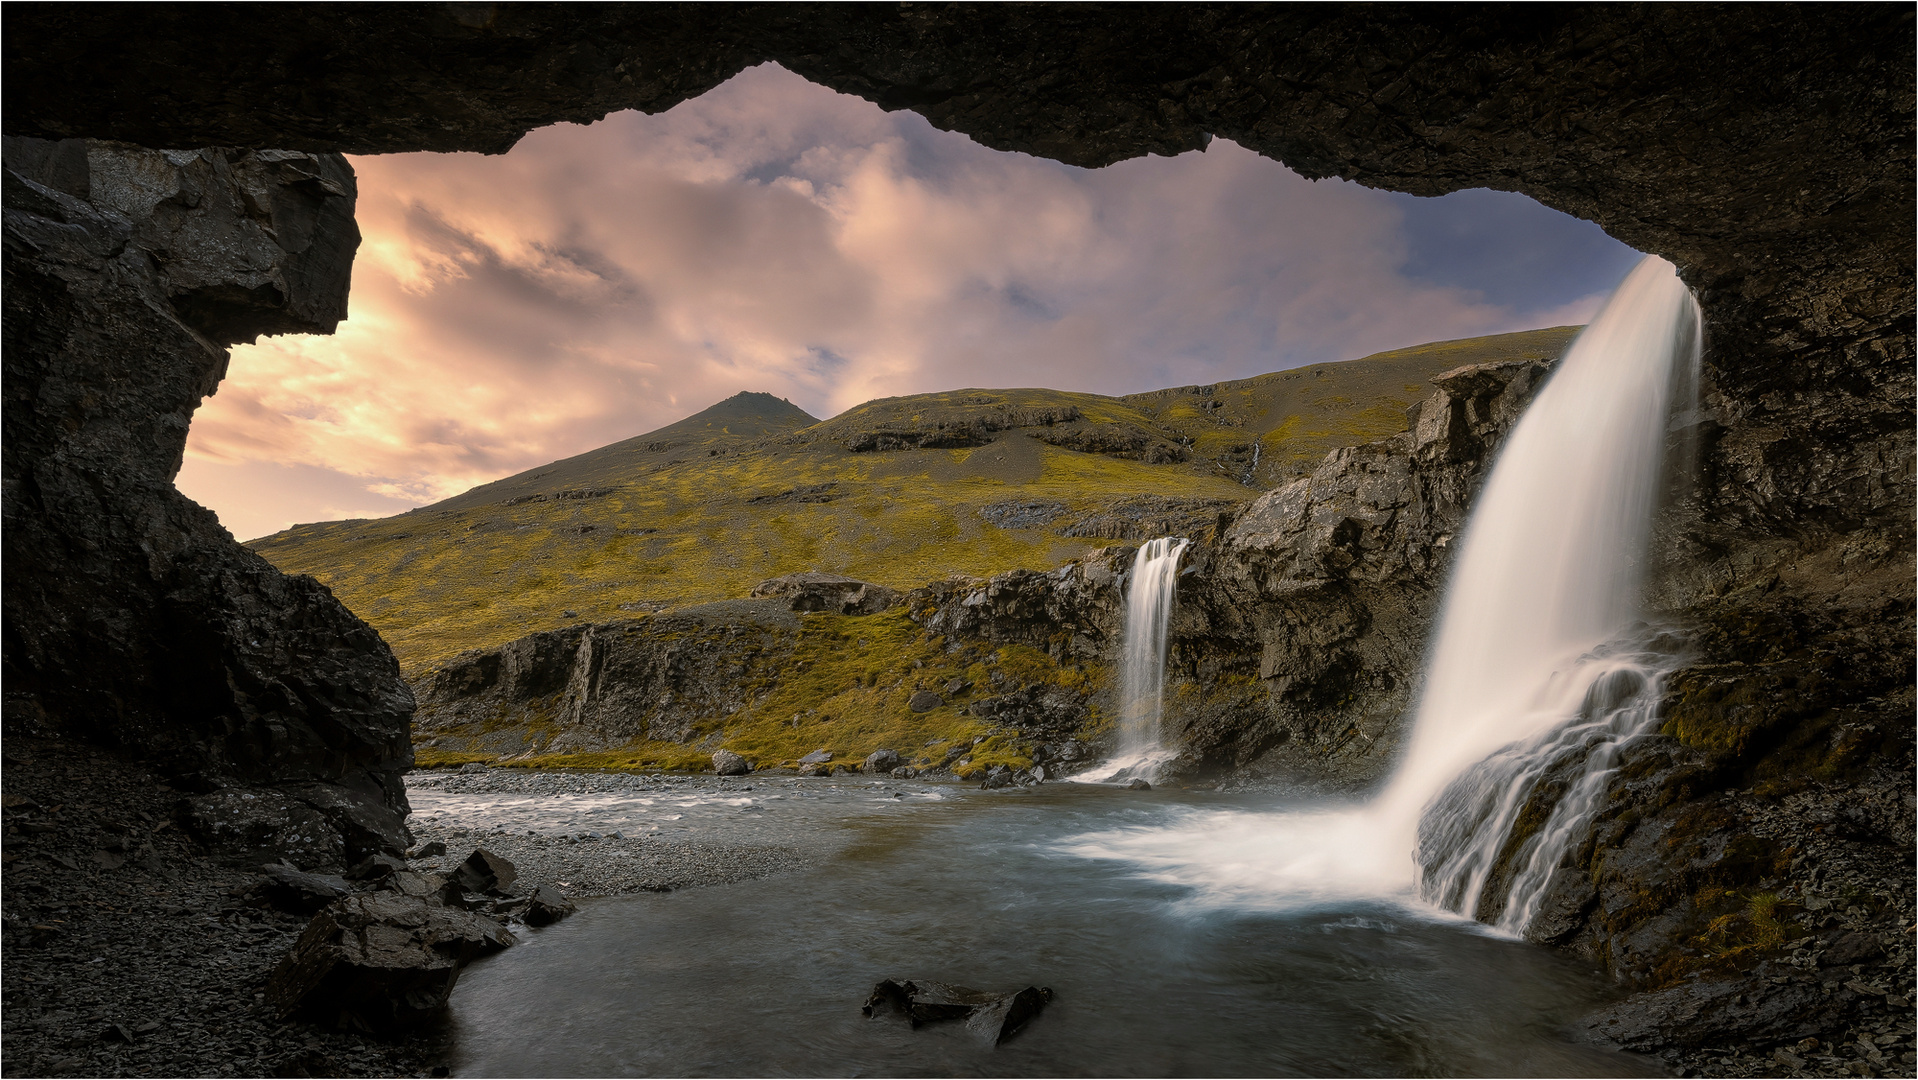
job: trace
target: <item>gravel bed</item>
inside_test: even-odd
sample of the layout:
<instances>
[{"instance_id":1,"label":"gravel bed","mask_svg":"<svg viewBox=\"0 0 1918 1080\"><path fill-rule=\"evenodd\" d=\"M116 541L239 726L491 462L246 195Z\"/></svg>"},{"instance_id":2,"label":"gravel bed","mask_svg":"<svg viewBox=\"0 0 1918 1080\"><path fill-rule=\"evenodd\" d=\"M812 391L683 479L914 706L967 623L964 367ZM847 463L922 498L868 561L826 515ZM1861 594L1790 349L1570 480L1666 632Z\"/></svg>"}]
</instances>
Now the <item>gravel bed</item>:
<instances>
[{"instance_id":1,"label":"gravel bed","mask_svg":"<svg viewBox=\"0 0 1918 1080\"><path fill-rule=\"evenodd\" d=\"M7 741L4 780L7 834L0 958L0 1076L432 1076L445 1054L434 1031L397 1041L379 1041L274 1019L261 1005L261 991L274 966L307 922L306 918L239 906L234 893L249 886L255 875L216 865L170 824L177 795L139 766L71 745L14 738Z\"/></svg>"},{"instance_id":2,"label":"gravel bed","mask_svg":"<svg viewBox=\"0 0 1918 1080\"><path fill-rule=\"evenodd\" d=\"M586 839L577 841L561 838L473 832L458 828L414 827L415 838L422 844L437 840L447 845L447 857L412 861L419 869L448 870L479 846L514 863L520 884L554 883L571 897L609 896L643 891L658 892L741 881L798 869L807 862L799 852L775 847L757 847L701 842L677 842L655 837Z\"/></svg>"}]
</instances>

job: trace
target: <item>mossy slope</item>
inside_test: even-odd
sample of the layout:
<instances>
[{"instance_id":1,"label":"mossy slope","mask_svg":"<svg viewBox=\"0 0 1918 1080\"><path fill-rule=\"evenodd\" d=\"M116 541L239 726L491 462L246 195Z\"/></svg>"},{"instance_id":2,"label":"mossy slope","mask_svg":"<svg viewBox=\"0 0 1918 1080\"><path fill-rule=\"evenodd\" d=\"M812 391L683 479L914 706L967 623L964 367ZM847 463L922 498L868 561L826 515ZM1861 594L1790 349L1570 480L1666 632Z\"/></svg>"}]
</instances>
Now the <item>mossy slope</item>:
<instances>
[{"instance_id":1,"label":"mossy slope","mask_svg":"<svg viewBox=\"0 0 1918 1080\"><path fill-rule=\"evenodd\" d=\"M803 570L837 572L903 589L955 574L986 576L1013 568L1054 566L1106 541L1061 533L1127 498L1243 501L1320 458L1328 448L1386 437L1404 428L1404 409L1429 391L1430 376L1462 364L1560 353L1576 327L1427 345L1220 384L1169 389L1119 398L1051 390L965 390L870 402L822 424L770 394L743 394L669 427L473 489L452 499L390 518L301 525L250 544L283 570L319 578L390 642L410 678L456 653L579 621L605 622L660 609L740 596L768 577Z\"/></svg>"}]
</instances>

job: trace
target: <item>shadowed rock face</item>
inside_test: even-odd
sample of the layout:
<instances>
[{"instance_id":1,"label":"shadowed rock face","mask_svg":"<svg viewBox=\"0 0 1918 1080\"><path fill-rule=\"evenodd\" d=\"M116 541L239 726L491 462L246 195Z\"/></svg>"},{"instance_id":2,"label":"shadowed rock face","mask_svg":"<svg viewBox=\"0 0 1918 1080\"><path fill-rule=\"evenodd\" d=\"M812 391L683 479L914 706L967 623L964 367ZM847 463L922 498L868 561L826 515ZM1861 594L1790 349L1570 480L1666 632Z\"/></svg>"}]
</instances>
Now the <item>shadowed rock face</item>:
<instances>
[{"instance_id":1,"label":"shadowed rock face","mask_svg":"<svg viewBox=\"0 0 1918 1080\"><path fill-rule=\"evenodd\" d=\"M352 171L338 155L236 150L164 152L78 140L55 143L8 138L5 175L5 709L9 732L74 735L123 747L201 792L258 783L316 783L292 817L334 822L331 841L310 829L251 828L227 813L249 852L273 834L306 835L305 854L402 844L405 800L397 775L412 763L406 723L413 702L383 641L314 579L286 576L238 545L212 515L174 490L191 413L225 373L227 344L268 332L330 332L342 316L356 242Z\"/></svg>"}]
</instances>

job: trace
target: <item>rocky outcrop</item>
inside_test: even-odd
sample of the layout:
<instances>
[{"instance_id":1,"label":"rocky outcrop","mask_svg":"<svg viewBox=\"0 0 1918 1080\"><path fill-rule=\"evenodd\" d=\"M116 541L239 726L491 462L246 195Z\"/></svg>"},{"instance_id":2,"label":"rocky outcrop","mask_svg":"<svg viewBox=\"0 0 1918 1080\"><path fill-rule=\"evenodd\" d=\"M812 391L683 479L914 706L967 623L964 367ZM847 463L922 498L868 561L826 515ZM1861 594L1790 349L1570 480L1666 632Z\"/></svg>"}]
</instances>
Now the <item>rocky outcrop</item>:
<instances>
[{"instance_id":1,"label":"rocky outcrop","mask_svg":"<svg viewBox=\"0 0 1918 1080\"><path fill-rule=\"evenodd\" d=\"M1315 472L1236 510L1224 503L1180 520L1194 541L1171 627L1167 723L1183 749L1188 770L1356 787L1377 779L1391 763L1419 672L1449 553L1497 447L1542 383L1551 361L1514 361L1454 369L1433 379L1437 391L1412 409L1410 430L1386 441L1334 451ZM986 580L951 579L908 594L908 611L930 633L1031 646L1062 660L1118 659L1126 582L1137 549L1117 546L1052 571L1011 571ZM981 708L1034 712L1010 699Z\"/></svg>"},{"instance_id":2,"label":"rocky outcrop","mask_svg":"<svg viewBox=\"0 0 1918 1080\"><path fill-rule=\"evenodd\" d=\"M192 412L225 372L226 345L265 333L330 331L342 315L356 240L353 173L338 155L232 150L155 151L80 140L52 143L9 138L6 149L4 515L5 722L9 732L98 740L140 755L181 783L203 792L274 787L274 821L315 819L296 833L321 848L404 847L405 800L398 776L411 762L406 723L413 703L390 651L374 632L310 578L285 576L234 541L213 516L173 489ZM235 795L207 839L218 843L244 832L247 856L272 821L240 826L235 816L256 800Z\"/></svg>"},{"instance_id":3,"label":"rocky outcrop","mask_svg":"<svg viewBox=\"0 0 1918 1080\"><path fill-rule=\"evenodd\" d=\"M829 612L847 615L875 614L891 607L899 597L897 591L883 586L837 575L814 572L787 574L759 584L751 592L752 598L774 598L787 600L793 612Z\"/></svg>"},{"instance_id":4,"label":"rocky outcrop","mask_svg":"<svg viewBox=\"0 0 1918 1080\"><path fill-rule=\"evenodd\" d=\"M685 741L698 720L735 713L752 698L754 685L771 682L790 658L801 624L784 601L760 599L720 602L634 620L574 627L530 635L497 648L464 652L429 675L423 685L417 717L417 736L426 740L452 741L467 751L509 755L528 752L559 753L601 749L643 739Z\"/></svg>"}]
</instances>

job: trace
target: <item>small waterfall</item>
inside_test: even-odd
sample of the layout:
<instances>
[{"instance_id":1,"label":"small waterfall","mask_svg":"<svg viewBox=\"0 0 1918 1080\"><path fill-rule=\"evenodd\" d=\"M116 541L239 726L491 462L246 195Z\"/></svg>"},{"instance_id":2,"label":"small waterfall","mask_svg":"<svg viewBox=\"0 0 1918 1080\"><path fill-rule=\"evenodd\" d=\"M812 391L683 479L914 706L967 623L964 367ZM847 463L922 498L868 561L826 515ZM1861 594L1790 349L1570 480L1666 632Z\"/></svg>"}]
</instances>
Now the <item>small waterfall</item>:
<instances>
[{"instance_id":1,"label":"small waterfall","mask_svg":"<svg viewBox=\"0 0 1918 1080\"><path fill-rule=\"evenodd\" d=\"M1118 751L1107 767L1075 778L1090 781L1105 781L1137 777L1151 780L1173 752L1164 746L1162 727L1164 674L1169 620L1174 604L1180 559L1190 542L1184 538L1157 538L1140 547L1129 574L1124 625L1120 715L1121 727Z\"/></svg>"},{"instance_id":2,"label":"small waterfall","mask_svg":"<svg viewBox=\"0 0 1918 1080\"><path fill-rule=\"evenodd\" d=\"M1404 832L1415 828L1415 871L1421 896L1450 910L1491 920L1510 932L1523 931L1566 847L1595 809L1622 743L1650 727L1673 650L1635 620L1675 394L1691 391L1701 342L1699 308L1668 262L1649 256L1630 274L1575 344L1507 441L1470 521L1448 588L1404 762L1380 801L1380 810ZM1515 838L1521 810L1541 782L1564 789L1547 820ZM1513 871L1509 884L1492 880L1503 855Z\"/></svg>"}]
</instances>

